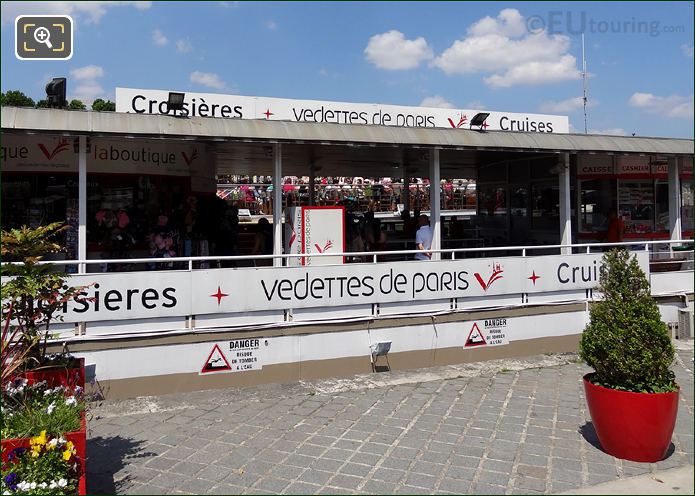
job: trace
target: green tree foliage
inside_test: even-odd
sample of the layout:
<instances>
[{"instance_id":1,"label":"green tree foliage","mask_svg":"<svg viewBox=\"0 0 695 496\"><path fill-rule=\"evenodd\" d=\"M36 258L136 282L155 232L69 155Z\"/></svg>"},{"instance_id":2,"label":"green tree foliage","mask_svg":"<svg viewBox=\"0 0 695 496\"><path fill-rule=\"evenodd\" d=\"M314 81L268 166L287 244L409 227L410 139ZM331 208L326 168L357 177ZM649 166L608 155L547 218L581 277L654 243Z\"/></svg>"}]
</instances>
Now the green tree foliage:
<instances>
[{"instance_id":1,"label":"green tree foliage","mask_svg":"<svg viewBox=\"0 0 695 496\"><path fill-rule=\"evenodd\" d=\"M666 324L662 321L657 305L650 293L650 286L646 276L639 266L636 257L630 257L628 250L616 249L606 253L602 261L599 291L603 299L595 303L590 310L590 322L583 332L580 345L581 358L597 372L591 381L604 387L637 392L657 392L672 391L677 389L670 367L674 359L674 348L671 342Z\"/></svg>"},{"instance_id":2,"label":"green tree foliage","mask_svg":"<svg viewBox=\"0 0 695 496\"><path fill-rule=\"evenodd\" d=\"M17 90L11 90L4 93L0 93L0 106L30 107L34 107L35 105L34 100L26 95L22 92Z\"/></svg>"},{"instance_id":3,"label":"green tree foliage","mask_svg":"<svg viewBox=\"0 0 695 496\"><path fill-rule=\"evenodd\" d=\"M77 99L72 99L69 103L68 108L72 110L84 110L86 109L86 105L81 101Z\"/></svg>"},{"instance_id":4,"label":"green tree foliage","mask_svg":"<svg viewBox=\"0 0 695 496\"><path fill-rule=\"evenodd\" d=\"M105 101L100 98L96 98L92 104L92 110L97 111L115 111L115 103L109 100Z\"/></svg>"},{"instance_id":5,"label":"green tree foliage","mask_svg":"<svg viewBox=\"0 0 695 496\"><path fill-rule=\"evenodd\" d=\"M43 99L36 102L36 108L47 108L49 107L48 102L46 99Z\"/></svg>"}]
</instances>

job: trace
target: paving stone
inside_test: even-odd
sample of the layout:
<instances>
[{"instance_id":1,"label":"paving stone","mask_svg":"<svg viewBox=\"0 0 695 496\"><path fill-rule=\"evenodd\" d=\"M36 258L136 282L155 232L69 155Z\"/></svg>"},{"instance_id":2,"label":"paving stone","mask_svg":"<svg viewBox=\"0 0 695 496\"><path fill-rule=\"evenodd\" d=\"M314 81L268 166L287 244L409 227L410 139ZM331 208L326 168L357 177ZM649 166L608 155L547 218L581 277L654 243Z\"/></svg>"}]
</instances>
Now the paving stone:
<instances>
[{"instance_id":1,"label":"paving stone","mask_svg":"<svg viewBox=\"0 0 695 496\"><path fill-rule=\"evenodd\" d=\"M515 480L515 486L524 490L534 490L540 492L544 492L546 489L546 478L541 479L528 477L521 475Z\"/></svg>"},{"instance_id":2,"label":"paving stone","mask_svg":"<svg viewBox=\"0 0 695 496\"><path fill-rule=\"evenodd\" d=\"M202 479L191 478L174 489L193 494L204 494L208 493L215 484L211 481Z\"/></svg>"},{"instance_id":3,"label":"paving stone","mask_svg":"<svg viewBox=\"0 0 695 496\"><path fill-rule=\"evenodd\" d=\"M274 477L263 477L257 482L253 488L254 490L258 489L268 491L277 494L283 491L290 483L290 481Z\"/></svg>"},{"instance_id":4,"label":"paving stone","mask_svg":"<svg viewBox=\"0 0 695 496\"><path fill-rule=\"evenodd\" d=\"M329 459L325 458L321 458L312 462L310 466L312 469L321 470L332 472L336 471L342 466L344 462L339 460Z\"/></svg>"},{"instance_id":5,"label":"paving stone","mask_svg":"<svg viewBox=\"0 0 695 496\"><path fill-rule=\"evenodd\" d=\"M439 485L439 489L445 491L457 494L463 494L467 493L471 483L469 480L462 479L458 479L444 478Z\"/></svg>"},{"instance_id":6,"label":"paving stone","mask_svg":"<svg viewBox=\"0 0 695 496\"><path fill-rule=\"evenodd\" d=\"M551 476L553 480L564 482L568 482L576 484L581 484L582 480L581 472L571 470L553 469L551 473Z\"/></svg>"},{"instance_id":7,"label":"paving stone","mask_svg":"<svg viewBox=\"0 0 695 496\"><path fill-rule=\"evenodd\" d=\"M355 490L360 484L364 479L361 477L357 477L349 475L342 474L338 474L330 480L328 484L332 486L344 489Z\"/></svg>"},{"instance_id":8,"label":"paving stone","mask_svg":"<svg viewBox=\"0 0 695 496\"><path fill-rule=\"evenodd\" d=\"M173 466L169 470L170 472L179 474L193 476L199 472L208 465L187 461L183 461L185 462L180 462Z\"/></svg>"},{"instance_id":9,"label":"paving stone","mask_svg":"<svg viewBox=\"0 0 695 496\"><path fill-rule=\"evenodd\" d=\"M292 480L296 479L303 473L305 469L303 468L287 465L277 465L270 470L269 475L285 479Z\"/></svg>"},{"instance_id":10,"label":"paving stone","mask_svg":"<svg viewBox=\"0 0 695 496\"><path fill-rule=\"evenodd\" d=\"M182 486L183 484L191 479L190 477L178 474L162 473L150 481L151 485L166 489L174 489Z\"/></svg>"},{"instance_id":11,"label":"paving stone","mask_svg":"<svg viewBox=\"0 0 695 496\"><path fill-rule=\"evenodd\" d=\"M496 485L506 486L508 482L510 477L510 473L505 473L486 471L481 471L479 478L479 482Z\"/></svg>"},{"instance_id":12,"label":"paving stone","mask_svg":"<svg viewBox=\"0 0 695 496\"><path fill-rule=\"evenodd\" d=\"M376 470L372 476L373 479L388 482L396 483L406 476L407 472L401 470L397 470L386 468L381 468Z\"/></svg>"},{"instance_id":13,"label":"paving stone","mask_svg":"<svg viewBox=\"0 0 695 496\"><path fill-rule=\"evenodd\" d=\"M322 471L324 470L309 469L300 475L298 479L300 481L315 484L322 486L326 484L330 478L334 476L336 472Z\"/></svg>"},{"instance_id":14,"label":"paving stone","mask_svg":"<svg viewBox=\"0 0 695 496\"><path fill-rule=\"evenodd\" d=\"M321 486L313 484L302 482L294 482L287 487L283 492L285 494L297 495L312 494L316 494L321 488Z\"/></svg>"},{"instance_id":15,"label":"paving stone","mask_svg":"<svg viewBox=\"0 0 695 496\"><path fill-rule=\"evenodd\" d=\"M506 487L492 485L481 482L479 482L472 487L470 492L473 494L506 494Z\"/></svg>"},{"instance_id":16,"label":"paving stone","mask_svg":"<svg viewBox=\"0 0 695 496\"><path fill-rule=\"evenodd\" d=\"M513 462L508 462L490 459L487 459L483 461L482 469L486 471L493 471L507 473L511 473L513 466Z\"/></svg>"},{"instance_id":17,"label":"paving stone","mask_svg":"<svg viewBox=\"0 0 695 496\"><path fill-rule=\"evenodd\" d=\"M369 494L392 494L395 492L396 484L388 482L373 480L368 480L362 489L365 492Z\"/></svg>"},{"instance_id":18,"label":"paving stone","mask_svg":"<svg viewBox=\"0 0 695 496\"><path fill-rule=\"evenodd\" d=\"M162 457L152 459L144 465L151 469L164 470L168 470L180 462L178 460Z\"/></svg>"}]
</instances>

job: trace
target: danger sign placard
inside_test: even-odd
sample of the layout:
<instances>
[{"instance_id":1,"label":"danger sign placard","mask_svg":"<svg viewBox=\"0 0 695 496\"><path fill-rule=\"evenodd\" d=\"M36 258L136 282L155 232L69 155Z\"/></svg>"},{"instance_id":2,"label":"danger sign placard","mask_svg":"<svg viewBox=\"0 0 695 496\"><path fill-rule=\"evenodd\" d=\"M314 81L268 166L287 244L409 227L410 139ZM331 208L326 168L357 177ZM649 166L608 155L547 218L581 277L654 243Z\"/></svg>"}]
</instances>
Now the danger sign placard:
<instances>
[{"instance_id":1,"label":"danger sign placard","mask_svg":"<svg viewBox=\"0 0 695 496\"><path fill-rule=\"evenodd\" d=\"M204 365L200 373L203 374L215 372L229 371L232 368L226 358L217 344L215 344Z\"/></svg>"},{"instance_id":2,"label":"danger sign placard","mask_svg":"<svg viewBox=\"0 0 695 496\"><path fill-rule=\"evenodd\" d=\"M493 346L508 344L507 327L508 318L492 318L473 322L464 345L464 348Z\"/></svg>"}]
</instances>

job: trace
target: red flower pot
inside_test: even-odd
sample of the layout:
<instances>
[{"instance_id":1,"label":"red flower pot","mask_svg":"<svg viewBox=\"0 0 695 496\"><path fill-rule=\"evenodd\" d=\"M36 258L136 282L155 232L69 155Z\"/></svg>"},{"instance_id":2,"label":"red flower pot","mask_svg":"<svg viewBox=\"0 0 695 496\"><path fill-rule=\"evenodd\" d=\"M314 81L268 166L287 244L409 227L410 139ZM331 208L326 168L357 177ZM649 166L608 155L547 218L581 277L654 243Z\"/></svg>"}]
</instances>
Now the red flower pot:
<instances>
[{"instance_id":1,"label":"red flower pot","mask_svg":"<svg viewBox=\"0 0 695 496\"><path fill-rule=\"evenodd\" d=\"M73 387L80 386L84 391L85 383L85 375L84 358L79 358L69 367L48 367L41 369L21 372L15 377L27 379L29 385L45 380L50 388L61 386ZM80 464L80 475L78 487L78 495L86 495L86 419L83 412L81 420L81 426L80 430L63 434L63 437L74 444ZM11 451L19 447L30 448L30 438L11 438L1 440L2 452L2 464L7 463L7 457Z\"/></svg>"},{"instance_id":2,"label":"red flower pot","mask_svg":"<svg viewBox=\"0 0 695 496\"><path fill-rule=\"evenodd\" d=\"M81 426L80 430L62 434L65 439L72 442L76 451L76 455L79 460L80 468L80 475L78 485L78 495L86 495L86 420L83 412L81 422ZM8 455L16 448L23 448L28 449L31 447L30 442L31 437L25 438L16 438L4 439L1 441L2 453L2 460L3 466L7 461Z\"/></svg>"},{"instance_id":3,"label":"red flower pot","mask_svg":"<svg viewBox=\"0 0 695 496\"><path fill-rule=\"evenodd\" d=\"M64 386L73 387L80 386L84 391L85 383L85 371L84 358L77 358L70 367L65 367L52 366L21 372L16 376L28 379L29 385L45 380L49 387Z\"/></svg>"},{"instance_id":4,"label":"red flower pot","mask_svg":"<svg viewBox=\"0 0 695 496\"><path fill-rule=\"evenodd\" d=\"M589 380L593 374L586 374L584 378L584 389L591 419L602 448L607 453L618 458L640 462L656 462L664 459L670 445L678 410L679 392L653 393L635 393L606 388L593 384Z\"/></svg>"}]
</instances>

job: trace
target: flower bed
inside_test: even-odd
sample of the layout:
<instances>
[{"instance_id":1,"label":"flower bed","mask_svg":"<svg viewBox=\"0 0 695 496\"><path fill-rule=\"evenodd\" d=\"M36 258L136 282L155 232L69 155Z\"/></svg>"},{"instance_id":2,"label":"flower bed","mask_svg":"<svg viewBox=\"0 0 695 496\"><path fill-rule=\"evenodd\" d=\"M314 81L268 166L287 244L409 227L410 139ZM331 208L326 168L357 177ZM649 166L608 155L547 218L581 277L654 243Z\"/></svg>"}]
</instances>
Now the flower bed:
<instances>
[{"instance_id":1,"label":"flower bed","mask_svg":"<svg viewBox=\"0 0 695 496\"><path fill-rule=\"evenodd\" d=\"M15 446L6 450L3 440L3 452L2 477L0 481L0 489L3 495L19 493L24 494L86 494L86 480L84 474L84 459L79 457L77 453L77 447L73 441L64 436L49 436L44 429L37 437L11 440Z\"/></svg>"},{"instance_id":2,"label":"flower bed","mask_svg":"<svg viewBox=\"0 0 695 496\"><path fill-rule=\"evenodd\" d=\"M46 379L31 384L27 378L17 378L3 389L2 422L2 468L4 480L3 494L16 492L59 493L86 494L86 483L84 462L86 458L86 431L85 406L82 387L61 385L69 381L70 375L64 368L51 382L57 386L50 387ZM49 452L64 445L68 447L64 451L74 452L74 460L69 457L70 465L61 465L53 459L55 455ZM46 469L45 464L59 475L63 469L64 474L56 480L48 480L35 471ZM50 486L60 480L72 481L71 477L76 480L65 485ZM40 371L43 376L33 377L34 381L44 376L50 371ZM17 485L23 481L31 486ZM39 455L48 457L45 462ZM16 463L21 457L21 467ZM29 458L22 458L29 451Z\"/></svg>"}]
</instances>

